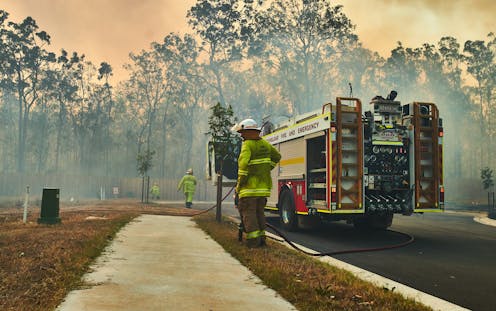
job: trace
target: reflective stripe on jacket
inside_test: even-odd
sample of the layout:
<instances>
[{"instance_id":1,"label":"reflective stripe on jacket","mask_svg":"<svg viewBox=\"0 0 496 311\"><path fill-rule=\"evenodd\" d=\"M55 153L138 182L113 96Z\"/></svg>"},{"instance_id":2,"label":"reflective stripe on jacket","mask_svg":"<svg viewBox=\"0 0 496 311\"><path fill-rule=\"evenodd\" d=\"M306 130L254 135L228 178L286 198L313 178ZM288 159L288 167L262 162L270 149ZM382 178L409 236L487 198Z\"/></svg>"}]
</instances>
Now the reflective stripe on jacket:
<instances>
[{"instance_id":1,"label":"reflective stripe on jacket","mask_svg":"<svg viewBox=\"0 0 496 311\"><path fill-rule=\"evenodd\" d=\"M240 154L238 160L238 178L236 191L239 195L239 198L248 197L269 197L272 186L272 180L270 172L276 165L279 161L281 157L280 153L269 143L263 139L258 139L254 140L245 140L242 145Z\"/></svg>"},{"instance_id":2,"label":"reflective stripe on jacket","mask_svg":"<svg viewBox=\"0 0 496 311\"><path fill-rule=\"evenodd\" d=\"M193 175L189 175L190 174L183 176L183 177L179 183L177 188L178 190L182 188L184 193L188 192L192 192L194 193L196 189L196 179Z\"/></svg>"}]
</instances>

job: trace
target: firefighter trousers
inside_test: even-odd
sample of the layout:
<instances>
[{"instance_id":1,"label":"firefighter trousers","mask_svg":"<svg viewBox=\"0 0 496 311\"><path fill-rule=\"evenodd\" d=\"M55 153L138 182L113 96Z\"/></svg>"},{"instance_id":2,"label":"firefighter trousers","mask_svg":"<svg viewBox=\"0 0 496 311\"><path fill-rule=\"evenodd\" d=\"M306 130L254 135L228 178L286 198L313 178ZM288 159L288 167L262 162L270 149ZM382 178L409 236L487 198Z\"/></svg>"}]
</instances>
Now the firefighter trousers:
<instances>
[{"instance_id":1,"label":"firefighter trousers","mask_svg":"<svg viewBox=\"0 0 496 311\"><path fill-rule=\"evenodd\" d=\"M245 197L239 199L239 203L238 207L243 222L244 228L246 235L246 242L248 247L256 247L265 245L265 228L266 224L265 219L264 209L267 202L267 198L263 197Z\"/></svg>"},{"instance_id":2,"label":"firefighter trousers","mask_svg":"<svg viewBox=\"0 0 496 311\"><path fill-rule=\"evenodd\" d=\"M184 192L185 198L185 204L187 208L191 208L194 194L194 192Z\"/></svg>"}]
</instances>

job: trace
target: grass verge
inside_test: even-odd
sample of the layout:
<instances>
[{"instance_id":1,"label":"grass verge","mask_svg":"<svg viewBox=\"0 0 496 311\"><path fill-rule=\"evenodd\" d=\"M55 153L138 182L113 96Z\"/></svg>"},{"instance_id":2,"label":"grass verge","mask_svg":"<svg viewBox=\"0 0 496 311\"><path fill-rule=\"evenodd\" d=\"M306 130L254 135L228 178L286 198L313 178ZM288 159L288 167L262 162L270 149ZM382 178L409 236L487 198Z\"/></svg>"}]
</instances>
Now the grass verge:
<instances>
[{"instance_id":1,"label":"grass verge","mask_svg":"<svg viewBox=\"0 0 496 311\"><path fill-rule=\"evenodd\" d=\"M89 266L114 237L121 228L137 215L136 213L115 213L104 218L93 220L86 220L87 215L73 214L64 215L62 223L57 225L38 225L34 220L26 224L19 222L1 223L0 230L0 310L53 310L63 299L69 291L80 286L82 275L88 271Z\"/></svg>"},{"instance_id":2,"label":"grass verge","mask_svg":"<svg viewBox=\"0 0 496 311\"><path fill-rule=\"evenodd\" d=\"M22 221L22 209L11 204L0 205L0 310L20 310L27 311L52 310L57 307L71 290L84 286L81 277L88 271L90 266L112 240L121 228L138 215L145 214L187 216L195 215L197 211L189 209L153 204L142 204L131 199L118 199L105 201L91 201L74 204L61 204L60 212L61 224L53 225L36 224L39 213L39 207L30 207L26 225Z\"/></svg>"},{"instance_id":3,"label":"grass verge","mask_svg":"<svg viewBox=\"0 0 496 311\"><path fill-rule=\"evenodd\" d=\"M199 227L220 244L223 248L260 278L265 285L275 290L299 310L389 310L432 310L432 309L410 299L405 299L402 295L375 286L359 279L348 272L323 263L315 259L288 248L276 242L269 240L267 248L249 249L237 240L237 225L225 218L220 224L216 222L214 216L208 214L195 217L194 218Z\"/></svg>"}]
</instances>

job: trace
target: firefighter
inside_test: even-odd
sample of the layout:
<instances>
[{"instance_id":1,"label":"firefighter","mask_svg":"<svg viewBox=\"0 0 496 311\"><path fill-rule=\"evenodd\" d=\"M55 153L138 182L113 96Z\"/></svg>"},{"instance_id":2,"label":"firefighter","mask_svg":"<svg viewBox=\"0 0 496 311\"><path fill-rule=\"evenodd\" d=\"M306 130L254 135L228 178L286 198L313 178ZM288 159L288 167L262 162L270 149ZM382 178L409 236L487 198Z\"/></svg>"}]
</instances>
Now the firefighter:
<instances>
[{"instance_id":1,"label":"firefighter","mask_svg":"<svg viewBox=\"0 0 496 311\"><path fill-rule=\"evenodd\" d=\"M178 191L182 189L185 196L185 207L187 208L191 208L192 204L193 197L196 189L196 185L197 183L195 176L193 175L193 171L190 167L186 172L186 175L183 176L178 185L177 189Z\"/></svg>"},{"instance_id":2,"label":"firefighter","mask_svg":"<svg viewBox=\"0 0 496 311\"><path fill-rule=\"evenodd\" d=\"M272 186L271 171L279 161L281 157L280 153L269 143L260 137L261 130L253 119L245 119L231 129L240 133L243 141L238 161L238 178L236 186L236 192L239 197L239 203L238 207L246 235L246 245L250 248L265 246L265 220L264 209L271 191Z\"/></svg>"},{"instance_id":3,"label":"firefighter","mask_svg":"<svg viewBox=\"0 0 496 311\"><path fill-rule=\"evenodd\" d=\"M151 188L150 191L151 196L152 200L161 198L160 197L160 189L157 183L156 181Z\"/></svg>"}]
</instances>

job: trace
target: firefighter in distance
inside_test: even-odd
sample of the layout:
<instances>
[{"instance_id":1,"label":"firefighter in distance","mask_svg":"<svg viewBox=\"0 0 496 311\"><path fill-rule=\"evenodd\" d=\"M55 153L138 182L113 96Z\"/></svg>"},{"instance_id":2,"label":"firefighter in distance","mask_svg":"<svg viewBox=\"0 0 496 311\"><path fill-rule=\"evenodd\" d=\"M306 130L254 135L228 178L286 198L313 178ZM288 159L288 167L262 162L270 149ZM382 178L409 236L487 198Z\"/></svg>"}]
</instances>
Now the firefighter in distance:
<instances>
[{"instance_id":1,"label":"firefighter in distance","mask_svg":"<svg viewBox=\"0 0 496 311\"><path fill-rule=\"evenodd\" d=\"M193 175L193 171L190 167L186 172L186 175L183 176L178 185L177 189L178 191L182 189L185 196L185 207L187 208L191 208L192 206L192 202L196 187L197 182L195 176Z\"/></svg>"}]
</instances>

